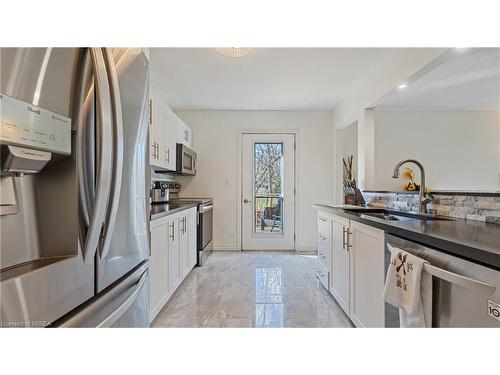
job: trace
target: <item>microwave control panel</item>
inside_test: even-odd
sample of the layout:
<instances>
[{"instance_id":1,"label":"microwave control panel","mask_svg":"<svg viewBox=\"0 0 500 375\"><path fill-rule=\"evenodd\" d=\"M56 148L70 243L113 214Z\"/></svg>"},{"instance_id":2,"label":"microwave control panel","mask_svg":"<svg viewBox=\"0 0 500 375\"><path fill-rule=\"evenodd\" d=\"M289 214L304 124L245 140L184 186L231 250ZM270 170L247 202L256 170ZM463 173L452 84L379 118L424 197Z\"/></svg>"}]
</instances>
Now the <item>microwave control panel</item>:
<instances>
[{"instance_id":1,"label":"microwave control panel","mask_svg":"<svg viewBox=\"0 0 500 375\"><path fill-rule=\"evenodd\" d=\"M35 149L66 155L71 155L71 119L31 104L0 93L0 143L3 144Z\"/></svg>"}]
</instances>

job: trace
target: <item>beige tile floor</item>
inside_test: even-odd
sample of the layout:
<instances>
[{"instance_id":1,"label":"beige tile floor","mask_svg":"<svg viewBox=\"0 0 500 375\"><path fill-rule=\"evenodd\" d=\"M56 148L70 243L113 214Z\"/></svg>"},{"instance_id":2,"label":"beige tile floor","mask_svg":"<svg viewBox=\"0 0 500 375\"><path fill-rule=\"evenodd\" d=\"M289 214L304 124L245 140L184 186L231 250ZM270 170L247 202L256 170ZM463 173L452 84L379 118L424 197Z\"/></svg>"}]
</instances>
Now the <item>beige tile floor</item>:
<instances>
[{"instance_id":1,"label":"beige tile floor","mask_svg":"<svg viewBox=\"0 0 500 375\"><path fill-rule=\"evenodd\" d=\"M302 255L291 252L214 252L208 259L207 263L201 267L196 267L181 285L152 324L153 327L352 327L351 322L333 298L317 281L314 272L315 257Z\"/></svg>"}]
</instances>

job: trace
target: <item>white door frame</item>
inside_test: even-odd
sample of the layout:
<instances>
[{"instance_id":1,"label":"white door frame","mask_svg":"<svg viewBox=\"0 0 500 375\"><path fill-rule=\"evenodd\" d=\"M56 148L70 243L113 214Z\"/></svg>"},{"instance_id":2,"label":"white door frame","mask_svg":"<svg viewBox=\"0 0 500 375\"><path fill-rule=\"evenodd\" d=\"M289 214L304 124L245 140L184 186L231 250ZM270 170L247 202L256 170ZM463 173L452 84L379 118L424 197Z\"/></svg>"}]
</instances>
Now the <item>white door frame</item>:
<instances>
[{"instance_id":1,"label":"white door frame","mask_svg":"<svg viewBox=\"0 0 500 375\"><path fill-rule=\"evenodd\" d=\"M299 129L274 129L267 128L263 129L258 129L240 130L238 134L238 145L237 149L238 153L237 177L237 198L238 202L237 207L237 250L242 251L242 204L243 198L242 193L243 171L243 160L242 156L243 150L243 134L287 134L294 135L295 145L294 154L294 183L295 193L293 198L294 200L294 220L293 224L295 237L294 238L294 249L296 252L297 246L297 197L299 193L298 184L297 162L299 153Z\"/></svg>"}]
</instances>

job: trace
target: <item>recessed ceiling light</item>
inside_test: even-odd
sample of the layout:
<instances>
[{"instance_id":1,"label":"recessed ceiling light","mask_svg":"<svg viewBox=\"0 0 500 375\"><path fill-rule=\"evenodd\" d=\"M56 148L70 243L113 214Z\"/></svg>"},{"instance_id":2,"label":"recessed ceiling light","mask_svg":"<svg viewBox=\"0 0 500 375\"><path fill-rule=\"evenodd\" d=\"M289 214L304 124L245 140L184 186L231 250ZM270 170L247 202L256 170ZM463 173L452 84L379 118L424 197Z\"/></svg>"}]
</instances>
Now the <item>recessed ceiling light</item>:
<instances>
[{"instance_id":1,"label":"recessed ceiling light","mask_svg":"<svg viewBox=\"0 0 500 375\"><path fill-rule=\"evenodd\" d=\"M244 56L250 53L251 48L233 47L224 47L222 48L215 48L216 51L220 54L227 57L234 57L236 58Z\"/></svg>"},{"instance_id":2,"label":"recessed ceiling light","mask_svg":"<svg viewBox=\"0 0 500 375\"><path fill-rule=\"evenodd\" d=\"M400 90L406 89L408 85L406 84L408 83L401 83L398 87L399 91Z\"/></svg>"}]
</instances>

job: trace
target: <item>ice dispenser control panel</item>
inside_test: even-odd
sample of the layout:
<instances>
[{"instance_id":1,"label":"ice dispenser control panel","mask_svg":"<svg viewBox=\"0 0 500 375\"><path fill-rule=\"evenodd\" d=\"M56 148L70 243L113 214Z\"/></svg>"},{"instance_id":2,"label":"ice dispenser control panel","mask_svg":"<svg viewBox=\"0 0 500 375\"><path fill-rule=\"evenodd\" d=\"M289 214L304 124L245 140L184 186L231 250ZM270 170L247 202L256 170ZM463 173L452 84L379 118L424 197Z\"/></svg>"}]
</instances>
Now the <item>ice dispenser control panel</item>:
<instances>
[{"instance_id":1,"label":"ice dispenser control panel","mask_svg":"<svg viewBox=\"0 0 500 375\"><path fill-rule=\"evenodd\" d=\"M67 155L71 154L71 119L31 104L0 93L0 143L10 145L47 151L54 153Z\"/></svg>"}]
</instances>

